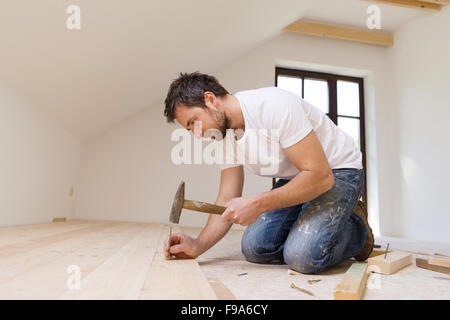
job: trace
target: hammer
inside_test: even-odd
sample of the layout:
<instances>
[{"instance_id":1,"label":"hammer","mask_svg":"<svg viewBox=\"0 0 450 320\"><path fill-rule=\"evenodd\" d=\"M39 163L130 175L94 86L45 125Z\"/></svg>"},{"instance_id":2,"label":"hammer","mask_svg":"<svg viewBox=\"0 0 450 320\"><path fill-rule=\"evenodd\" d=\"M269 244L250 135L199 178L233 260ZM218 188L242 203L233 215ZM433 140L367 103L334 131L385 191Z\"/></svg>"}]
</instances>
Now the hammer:
<instances>
[{"instance_id":1,"label":"hammer","mask_svg":"<svg viewBox=\"0 0 450 320\"><path fill-rule=\"evenodd\" d=\"M180 219L181 212L183 208L196 211L213 214L221 215L226 209L226 207L216 205L204 202L199 201L185 200L185 183L186 182L182 181L179 186L175 195L169 218L169 222L173 224L178 224ZM172 226L170 226L169 240L170 241L171 236ZM169 257L170 259L170 247L171 243L169 242Z\"/></svg>"},{"instance_id":2,"label":"hammer","mask_svg":"<svg viewBox=\"0 0 450 320\"><path fill-rule=\"evenodd\" d=\"M187 200L184 198L185 194L185 183L186 182L182 181L179 186L175 195L169 219L170 223L178 224L180 219L182 208L206 213L215 214L221 215L226 209L226 207L216 205L204 202L198 201Z\"/></svg>"}]
</instances>

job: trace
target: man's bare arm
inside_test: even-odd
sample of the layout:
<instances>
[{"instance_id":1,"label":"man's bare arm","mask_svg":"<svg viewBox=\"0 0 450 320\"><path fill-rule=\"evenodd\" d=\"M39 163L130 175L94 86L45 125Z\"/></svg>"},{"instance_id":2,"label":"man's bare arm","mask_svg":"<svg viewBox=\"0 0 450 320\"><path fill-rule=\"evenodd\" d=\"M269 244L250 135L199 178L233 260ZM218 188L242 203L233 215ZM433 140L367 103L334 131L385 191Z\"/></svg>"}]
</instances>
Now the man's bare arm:
<instances>
[{"instance_id":1,"label":"man's bare arm","mask_svg":"<svg viewBox=\"0 0 450 320\"><path fill-rule=\"evenodd\" d=\"M195 239L183 233L176 233L171 235L171 237L166 239L164 246L165 257L169 260L169 246L170 248L170 254L178 259L191 259L196 258L206 251L219 241L228 231L232 224L221 216L211 214L206 225L198 237ZM221 175L220 190L215 204L226 206L232 198L241 196L242 192L244 176L242 166L222 170Z\"/></svg>"},{"instance_id":2,"label":"man's bare arm","mask_svg":"<svg viewBox=\"0 0 450 320\"><path fill-rule=\"evenodd\" d=\"M300 204L312 200L332 188L334 184L334 178L331 169L319 140L313 129L306 137L292 146L284 149L287 156L300 172L288 183L283 186L264 193L258 194L252 197L257 203L260 212L264 212Z\"/></svg>"},{"instance_id":3,"label":"man's bare arm","mask_svg":"<svg viewBox=\"0 0 450 320\"><path fill-rule=\"evenodd\" d=\"M234 198L241 197L243 189L244 177L243 166L238 166L223 170L221 171L220 188L219 193L215 203L216 205L226 206L229 201ZM221 239L222 239L229 230L233 223L225 220L222 216L211 214L206 225L197 238L200 241L202 253L206 251L217 243Z\"/></svg>"}]
</instances>

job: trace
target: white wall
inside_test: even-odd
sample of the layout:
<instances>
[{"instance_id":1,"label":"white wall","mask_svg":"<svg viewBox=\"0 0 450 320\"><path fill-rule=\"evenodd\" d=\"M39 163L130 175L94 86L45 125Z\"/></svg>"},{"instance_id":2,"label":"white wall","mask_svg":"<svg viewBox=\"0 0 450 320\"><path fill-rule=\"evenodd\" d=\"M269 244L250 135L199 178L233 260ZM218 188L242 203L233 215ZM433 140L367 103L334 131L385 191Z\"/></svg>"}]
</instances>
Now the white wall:
<instances>
[{"instance_id":1,"label":"white wall","mask_svg":"<svg viewBox=\"0 0 450 320\"><path fill-rule=\"evenodd\" d=\"M392 216L383 226L388 235L424 240L440 241L450 243L450 209L446 201L449 193L450 165L449 121L450 117L450 44L448 32L450 28L450 7L446 6L441 11L421 19L415 19L395 32L395 43L388 55L391 71L389 80L390 107L389 114L394 124L392 135L394 155L391 165L393 168L391 182L394 202Z\"/></svg>"},{"instance_id":2,"label":"white wall","mask_svg":"<svg viewBox=\"0 0 450 320\"><path fill-rule=\"evenodd\" d=\"M81 142L57 124L38 108L10 90L6 86L0 85L0 226L28 224L51 222L54 217L66 217L70 219L73 217L76 192L70 198L69 193L71 187L77 188L81 150Z\"/></svg>"},{"instance_id":3,"label":"white wall","mask_svg":"<svg viewBox=\"0 0 450 320\"><path fill-rule=\"evenodd\" d=\"M205 201L214 202L218 191L219 170L213 166L189 165L173 165L171 159L171 149L177 142L170 142L171 133L177 126L167 124L163 115L163 102L162 104L150 108L119 124L101 135L94 138L87 142L83 154L80 181L80 192L76 209L76 217L86 219L137 221L167 223L174 195L181 180L186 181L186 198ZM207 215L202 213L195 213L183 212L180 223L184 225L203 225L206 221Z\"/></svg>"}]
</instances>

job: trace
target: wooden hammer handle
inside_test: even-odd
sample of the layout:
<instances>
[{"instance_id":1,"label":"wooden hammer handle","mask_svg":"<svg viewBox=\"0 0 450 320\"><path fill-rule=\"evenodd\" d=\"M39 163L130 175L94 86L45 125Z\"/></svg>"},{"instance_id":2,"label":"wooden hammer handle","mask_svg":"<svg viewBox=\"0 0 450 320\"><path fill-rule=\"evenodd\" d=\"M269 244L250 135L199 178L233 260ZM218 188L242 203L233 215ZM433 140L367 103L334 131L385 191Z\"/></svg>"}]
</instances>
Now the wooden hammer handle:
<instances>
[{"instance_id":1,"label":"wooden hammer handle","mask_svg":"<svg viewBox=\"0 0 450 320\"><path fill-rule=\"evenodd\" d=\"M198 211L206 213L215 214L221 215L226 209L226 207L216 205L199 201L184 200L183 208L191 210Z\"/></svg>"}]
</instances>

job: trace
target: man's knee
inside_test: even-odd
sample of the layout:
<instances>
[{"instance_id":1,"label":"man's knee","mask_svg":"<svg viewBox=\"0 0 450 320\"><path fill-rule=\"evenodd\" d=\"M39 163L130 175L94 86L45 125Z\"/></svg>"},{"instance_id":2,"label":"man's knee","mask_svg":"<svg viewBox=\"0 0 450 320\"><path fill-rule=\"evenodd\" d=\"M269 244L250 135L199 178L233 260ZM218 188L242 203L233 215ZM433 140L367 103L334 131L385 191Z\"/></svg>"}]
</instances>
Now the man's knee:
<instances>
[{"instance_id":1,"label":"man's knee","mask_svg":"<svg viewBox=\"0 0 450 320\"><path fill-rule=\"evenodd\" d=\"M285 263L288 264L289 268L298 272L308 274L316 274L320 273L329 267L329 262L327 249L320 247L314 246L310 244L304 244L300 246L297 246L287 243L286 244L283 251L283 255Z\"/></svg>"},{"instance_id":2,"label":"man's knee","mask_svg":"<svg viewBox=\"0 0 450 320\"><path fill-rule=\"evenodd\" d=\"M282 263L282 250L280 246L267 239L262 232L256 232L252 228L248 227L244 233L241 243L241 250L243 254L247 261L255 263Z\"/></svg>"},{"instance_id":3,"label":"man's knee","mask_svg":"<svg viewBox=\"0 0 450 320\"><path fill-rule=\"evenodd\" d=\"M257 252L258 248L253 242L248 239L245 239L243 236L241 244L241 249L242 253L247 261L257 263L260 261L259 256Z\"/></svg>"}]
</instances>

